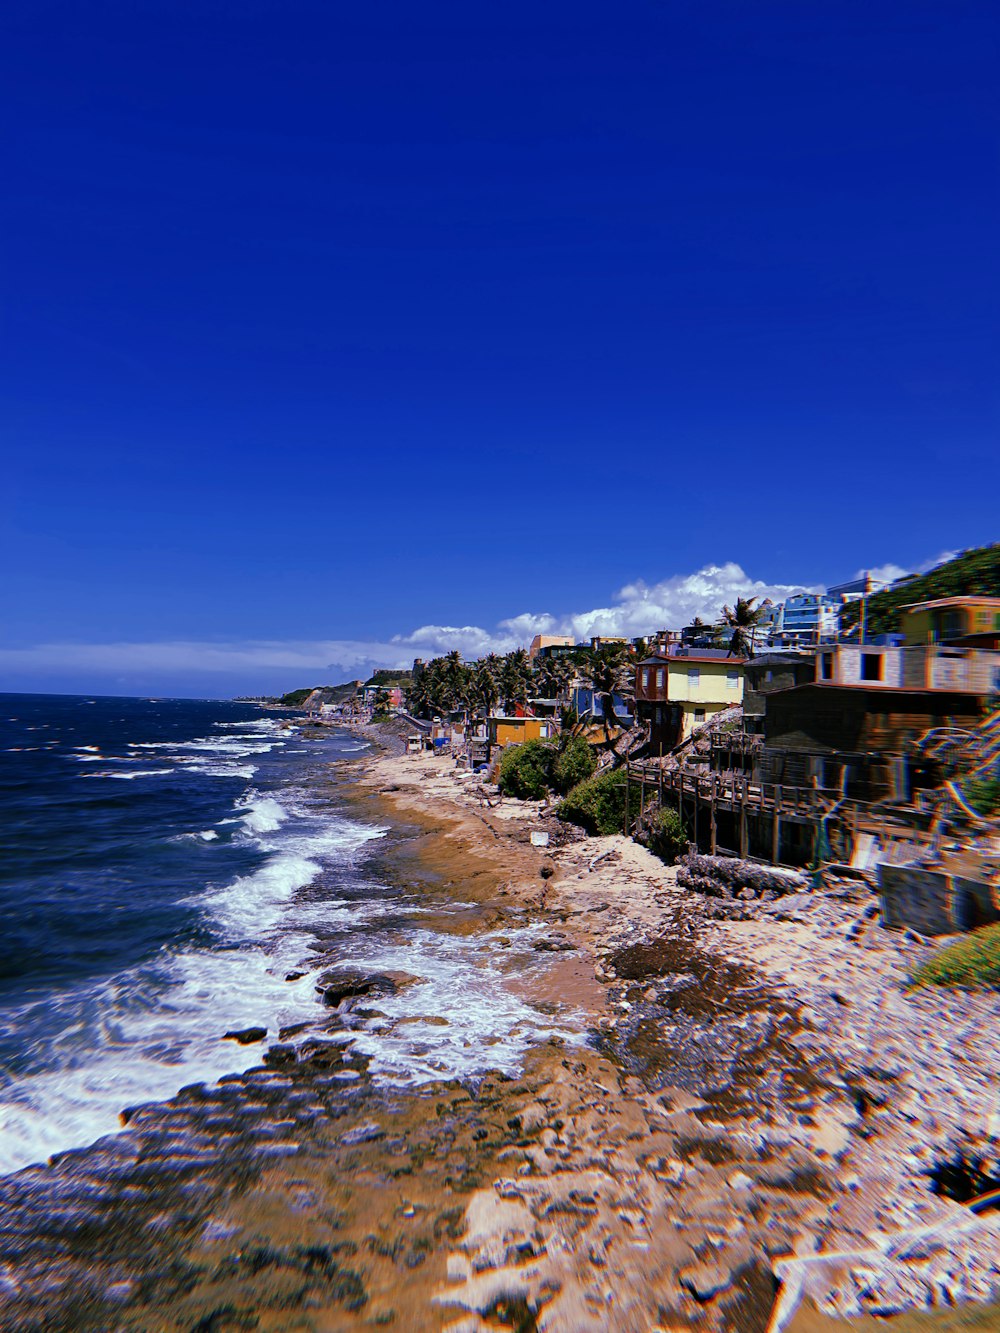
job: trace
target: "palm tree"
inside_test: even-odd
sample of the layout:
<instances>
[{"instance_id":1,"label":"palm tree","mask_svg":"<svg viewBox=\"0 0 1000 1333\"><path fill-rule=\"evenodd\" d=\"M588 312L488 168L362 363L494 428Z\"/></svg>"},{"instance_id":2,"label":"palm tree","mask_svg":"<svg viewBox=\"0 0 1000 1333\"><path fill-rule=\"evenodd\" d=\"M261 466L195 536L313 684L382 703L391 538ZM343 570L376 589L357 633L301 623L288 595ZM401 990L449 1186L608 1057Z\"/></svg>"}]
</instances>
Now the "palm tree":
<instances>
[{"instance_id":1,"label":"palm tree","mask_svg":"<svg viewBox=\"0 0 1000 1333\"><path fill-rule=\"evenodd\" d=\"M452 650L442 659L438 659L441 663L441 672L445 705L448 710L463 708L467 709L469 705L469 689L471 682L471 670L463 663L460 652Z\"/></svg>"},{"instance_id":2,"label":"palm tree","mask_svg":"<svg viewBox=\"0 0 1000 1333\"><path fill-rule=\"evenodd\" d=\"M491 653L478 662L472 670L472 676L470 688L471 701L488 716L494 712L500 697L499 679L501 667L501 661L495 654Z\"/></svg>"},{"instance_id":3,"label":"palm tree","mask_svg":"<svg viewBox=\"0 0 1000 1333\"><path fill-rule=\"evenodd\" d=\"M728 656L749 656L753 650L756 629L765 613L765 607L755 607L756 597L745 599L738 596L734 609L726 605L717 625L723 637L728 636Z\"/></svg>"},{"instance_id":4,"label":"palm tree","mask_svg":"<svg viewBox=\"0 0 1000 1333\"><path fill-rule=\"evenodd\" d=\"M525 705L528 697L528 684L530 677L530 665L527 653L524 649L517 649L501 658L500 675L500 686L501 694L506 706Z\"/></svg>"},{"instance_id":5,"label":"palm tree","mask_svg":"<svg viewBox=\"0 0 1000 1333\"><path fill-rule=\"evenodd\" d=\"M536 685L541 697L548 699L557 699L568 683L572 669L564 658L546 656L538 660L535 672Z\"/></svg>"},{"instance_id":6,"label":"palm tree","mask_svg":"<svg viewBox=\"0 0 1000 1333\"><path fill-rule=\"evenodd\" d=\"M610 746L612 729L621 726L614 710L614 696L626 693L633 680L633 668L630 654L624 645L610 644L590 652L581 664L581 672L600 702L606 743Z\"/></svg>"}]
</instances>

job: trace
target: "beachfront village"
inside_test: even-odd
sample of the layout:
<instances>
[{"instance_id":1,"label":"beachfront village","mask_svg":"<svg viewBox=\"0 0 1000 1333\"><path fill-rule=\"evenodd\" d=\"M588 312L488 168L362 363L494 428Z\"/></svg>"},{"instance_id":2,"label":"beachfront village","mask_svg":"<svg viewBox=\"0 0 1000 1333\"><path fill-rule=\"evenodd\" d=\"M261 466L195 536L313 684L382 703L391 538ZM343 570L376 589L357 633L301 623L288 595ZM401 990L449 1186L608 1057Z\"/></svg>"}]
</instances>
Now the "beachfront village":
<instances>
[{"instance_id":1,"label":"beachfront village","mask_svg":"<svg viewBox=\"0 0 1000 1333\"><path fill-rule=\"evenodd\" d=\"M742 597L713 623L695 622L635 639L596 637L582 644L568 637L538 635L523 649L465 664L457 652L332 691L300 692L299 703L318 720L373 719L412 754L428 750L516 798L553 797L562 816L595 834L626 833L674 857L683 851L755 864L851 872L878 881L887 922L932 936L987 924L1000 918L1000 711L1000 596L961 592L937 596L951 587L991 588L1000 576L1000 546L959 556L930 574L881 587L868 574L822 593L799 593L782 604ZM719 891L733 890L732 868Z\"/></svg>"}]
</instances>

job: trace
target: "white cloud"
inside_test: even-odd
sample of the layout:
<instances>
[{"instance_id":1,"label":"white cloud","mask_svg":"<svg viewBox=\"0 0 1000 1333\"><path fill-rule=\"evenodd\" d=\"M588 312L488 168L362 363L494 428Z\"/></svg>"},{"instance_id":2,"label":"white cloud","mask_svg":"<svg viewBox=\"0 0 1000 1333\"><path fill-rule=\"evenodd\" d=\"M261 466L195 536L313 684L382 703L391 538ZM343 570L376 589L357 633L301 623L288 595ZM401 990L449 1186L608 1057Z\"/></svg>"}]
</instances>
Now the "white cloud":
<instances>
[{"instance_id":1,"label":"white cloud","mask_svg":"<svg viewBox=\"0 0 1000 1333\"><path fill-rule=\"evenodd\" d=\"M858 571L857 577L861 578L868 572L877 586L890 584L912 572L891 562L884 565L873 568L867 571L863 570Z\"/></svg>"},{"instance_id":2,"label":"white cloud","mask_svg":"<svg viewBox=\"0 0 1000 1333\"><path fill-rule=\"evenodd\" d=\"M639 579L620 588L605 606L561 614L526 611L500 621L494 628L427 624L384 640L329 639L325 640L207 642L191 640L91 644L51 643L19 648L0 648L0 688L11 688L9 680L18 680L18 688L35 688L23 682L109 679L143 692L146 682L187 679L191 684L220 688L237 680L248 690L280 678L290 685L365 676L376 667L407 668L415 657L429 658L456 648L469 659L527 644L535 633L564 634L582 641L596 634L633 637L686 624L695 616L715 620L724 604L733 604L738 596L783 600L796 591L817 590L794 584L770 584L750 577L737 563L727 561L651 583ZM888 580L906 571L888 563L872 573ZM922 568L928 568L949 557L944 555Z\"/></svg>"},{"instance_id":3,"label":"white cloud","mask_svg":"<svg viewBox=\"0 0 1000 1333\"><path fill-rule=\"evenodd\" d=\"M406 635L395 635L391 641L392 645L409 646L417 656L437 655L457 649L468 657L477 657L491 651L505 652L516 645L516 641L510 634L498 636L476 626L453 627L449 626L425 625Z\"/></svg>"},{"instance_id":4,"label":"white cloud","mask_svg":"<svg viewBox=\"0 0 1000 1333\"><path fill-rule=\"evenodd\" d=\"M518 644L527 644L536 633L567 635L582 641L594 635L637 637L659 629L681 627L697 615L708 621L717 618L724 604L733 604L738 596L783 600L794 592L812 590L802 585L767 584L750 578L738 564L730 562L719 565L708 565L692 574L674 576L651 585L640 580L622 587L607 606L556 616L549 613L524 613L499 622L497 634L477 627L453 628L428 624L397 642L434 641L440 652L475 644L472 656L487 651L507 651Z\"/></svg>"},{"instance_id":5,"label":"white cloud","mask_svg":"<svg viewBox=\"0 0 1000 1333\"><path fill-rule=\"evenodd\" d=\"M0 649L0 669L64 675L70 669L85 674L154 672L161 676L173 673L204 674L283 670L328 670L332 665L348 669L388 657L394 659L386 665L407 664L412 654L391 644L349 640L307 641L248 641L227 643L180 640L164 642L116 642L100 644L52 643L28 647Z\"/></svg>"}]
</instances>

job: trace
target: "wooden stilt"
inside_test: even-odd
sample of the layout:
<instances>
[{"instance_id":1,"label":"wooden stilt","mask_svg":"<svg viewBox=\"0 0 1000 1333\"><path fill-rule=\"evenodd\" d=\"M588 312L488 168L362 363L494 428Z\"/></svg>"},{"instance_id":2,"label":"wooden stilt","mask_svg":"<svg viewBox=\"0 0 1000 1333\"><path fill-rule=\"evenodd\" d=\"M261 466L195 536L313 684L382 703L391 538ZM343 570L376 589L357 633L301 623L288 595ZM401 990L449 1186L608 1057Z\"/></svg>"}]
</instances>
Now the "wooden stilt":
<instances>
[{"instance_id":1,"label":"wooden stilt","mask_svg":"<svg viewBox=\"0 0 1000 1333\"><path fill-rule=\"evenodd\" d=\"M717 847L716 791L717 780L714 773L711 780L710 803L710 853L715 856Z\"/></svg>"},{"instance_id":2,"label":"wooden stilt","mask_svg":"<svg viewBox=\"0 0 1000 1333\"><path fill-rule=\"evenodd\" d=\"M781 787L780 785L775 788L774 809L772 819L772 835L771 858L772 864L778 864L780 859Z\"/></svg>"}]
</instances>

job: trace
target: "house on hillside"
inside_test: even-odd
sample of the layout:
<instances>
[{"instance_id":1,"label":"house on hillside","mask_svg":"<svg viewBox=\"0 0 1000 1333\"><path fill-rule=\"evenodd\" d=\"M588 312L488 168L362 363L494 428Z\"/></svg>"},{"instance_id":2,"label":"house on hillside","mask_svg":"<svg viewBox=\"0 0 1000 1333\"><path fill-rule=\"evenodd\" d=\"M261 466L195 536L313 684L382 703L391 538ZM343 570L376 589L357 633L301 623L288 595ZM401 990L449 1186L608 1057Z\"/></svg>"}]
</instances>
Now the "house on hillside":
<instances>
[{"instance_id":1,"label":"house on hillside","mask_svg":"<svg viewBox=\"0 0 1000 1333\"><path fill-rule=\"evenodd\" d=\"M815 654L811 652L775 651L762 653L751 658L744 667L745 680L743 697L744 729L748 734L763 734L767 698L777 691L793 688L798 685L812 683L815 679Z\"/></svg>"},{"instance_id":2,"label":"house on hillside","mask_svg":"<svg viewBox=\"0 0 1000 1333\"><path fill-rule=\"evenodd\" d=\"M911 690L934 692L957 692L977 695L984 699L1000 691L1000 652L941 643L906 646L842 643L823 648L816 656L815 682L827 686L863 686L875 690Z\"/></svg>"},{"instance_id":3,"label":"house on hillside","mask_svg":"<svg viewBox=\"0 0 1000 1333\"><path fill-rule=\"evenodd\" d=\"M901 608L901 628L907 645L934 644L947 644L1000 650L1000 597L961 596L918 603Z\"/></svg>"},{"instance_id":4,"label":"house on hillside","mask_svg":"<svg viewBox=\"0 0 1000 1333\"><path fill-rule=\"evenodd\" d=\"M932 728L974 726L986 698L1000 690L1000 652L938 644L904 647L844 643L823 648L816 656L815 681L768 695L764 724L765 746L761 763L763 781L801 787L815 785L865 800L908 799L913 785L920 785L924 778L912 759L914 742Z\"/></svg>"},{"instance_id":5,"label":"house on hillside","mask_svg":"<svg viewBox=\"0 0 1000 1333\"><path fill-rule=\"evenodd\" d=\"M808 646L836 639L839 628L839 618L842 603L829 595L803 592L792 595L784 603L781 610L781 627L771 636L775 642L787 646Z\"/></svg>"},{"instance_id":6,"label":"house on hillside","mask_svg":"<svg viewBox=\"0 0 1000 1333\"><path fill-rule=\"evenodd\" d=\"M715 714L742 702L744 685L744 659L731 656L722 651L697 649L648 657L637 665L635 679L636 718L648 725L653 748L672 749Z\"/></svg>"}]
</instances>

